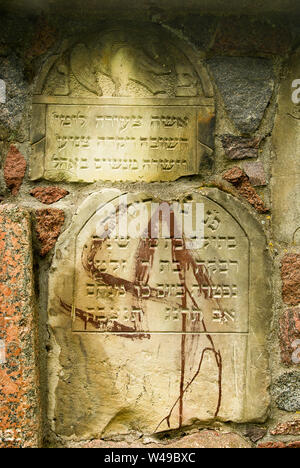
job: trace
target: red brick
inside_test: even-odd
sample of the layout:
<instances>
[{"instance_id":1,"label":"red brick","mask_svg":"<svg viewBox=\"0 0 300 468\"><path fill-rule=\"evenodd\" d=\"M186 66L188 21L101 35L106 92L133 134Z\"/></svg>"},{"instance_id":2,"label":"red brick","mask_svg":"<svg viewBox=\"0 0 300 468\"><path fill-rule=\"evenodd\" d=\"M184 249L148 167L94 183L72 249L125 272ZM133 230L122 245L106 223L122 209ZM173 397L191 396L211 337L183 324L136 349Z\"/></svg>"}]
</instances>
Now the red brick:
<instances>
[{"instance_id":1,"label":"red brick","mask_svg":"<svg viewBox=\"0 0 300 468\"><path fill-rule=\"evenodd\" d=\"M35 311L31 243L30 217L26 211L11 205L1 205L0 211L0 338L5 346L5 354L1 353L0 374L0 448L37 447L39 438L39 420L38 381L35 360L36 339L35 334Z\"/></svg>"},{"instance_id":2,"label":"red brick","mask_svg":"<svg viewBox=\"0 0 300 468\"><path fill-rule=\"evenodd\" d=\"M296 305L300 304L300 254L287 254L283 259L281 265L281 273L283 285L282 292L284 302L289 305Z\"/></svg>"},{"instance_id":3,"label":"red brick","mask_svg":"<svg viewBox=\"0 0 300 468\"><path fill-rule=\"evenodd\" d=\"M269 211L265 206L264 203L255 190L251 184L248 177L244 171L240 167L235 166L229 170L223 175L223 179L235 186L239 194L244 198L260 213L265 213Z\"/></svg>"},{"instance_id":4,"label":"red brick","mask_svg":"<svg viewBox=\"0 0 300 468\"><path fill-rule=\"evenodd\" d=\"M292 358L295 351L295 347L294 344L296 340L300 340L300 308L295 308L285 311L280 321L280 338L281 354L282 362L287 365L291 365L294 363Z\"/></svg>"},{"instance_id":5,"label":"red brick","mask_svg":"<svg viewBox=\"0 0 300 468\"><path fill-rule=\"evenodd\" d=\"M279 424L270 432L273 435L300 435L300 419L296 419Z\"/></svg>"},{"instance_id":6,"label":"red brick","mask_svg":"<svg viewBox=\"0 0 300 468\"><path fill-rule=\"evenodd\" d=\"M63 210L52 208L36 210L36 229L38 238L41 244L41 248L40 252L41 256L46 256L55 245L58 238L61 232L61 229L64 223L65 218Z\"/></svg>"},{"instance_id":7,"label":"red brick","mask_svg":"<svg viewBox=\"0 0 300 468\"><path fill-rule=\"evenodd\" d=\"M51 187L36 187L35 189L31 190L30 194L37 199L42 203L47 204L52 204L67 196L69 192L61 188L57 187Z\"/></svg>"},{"instance_id":8,"label":"red brick","mask_svg":"<svg viewBox=\"0 0 300 468\"><path fill-rule=\"evenodd\" d=\"M44 16L40 16L36 24L36 28L30 48L27 54L27 59L31 60L36 57L40 56L47 52L50 47L54 44L57 37L57 31L51 26L49 24L47 20Z\"/></svg>"},{"instance_id":9,"label":"red brick","mask_svg":"<svg viewBox=\"0 0 300 468\"><path fill-rule=\"evenodd\" d=\"M11 191L13 195L17 195L21 187L26 170L26 166L27 166L25 158L23 156L14 145L11 145L10 149L7 155L4 167L4 178L7 186Z\"/></svg>"},{"instance_id":10,"label":"red brick","mask_svg":"<svg viewBox=\"0 0 300 468\"><path fill-rule=\"evenodd\" d=\"M300 448L300 441L296 441L289 443L287 446L287 448Z\"/></svg>"},{"instance_id":11,"label":"red brick","mask_svg":"<svg viewBox=\"0 0 300 468\"><path fill-rule=\"evenodd\" d=\"M171 440L159 441L155 440L149 441L145 444L140 440L131 443L122 441L123 442L116 442L99 440L95 440L88 442L77 443L72 441L69 445L70 448L105 448L109 449L116 448L124 448L128 449L137 448L144 448L148 449L152 448L175 449L193 448L197 449L206 448L251 448L251 444L238 434L232 432L230 433L214 431L215 430L204 430L183 437Z\"/></svg>"}]
</instances>

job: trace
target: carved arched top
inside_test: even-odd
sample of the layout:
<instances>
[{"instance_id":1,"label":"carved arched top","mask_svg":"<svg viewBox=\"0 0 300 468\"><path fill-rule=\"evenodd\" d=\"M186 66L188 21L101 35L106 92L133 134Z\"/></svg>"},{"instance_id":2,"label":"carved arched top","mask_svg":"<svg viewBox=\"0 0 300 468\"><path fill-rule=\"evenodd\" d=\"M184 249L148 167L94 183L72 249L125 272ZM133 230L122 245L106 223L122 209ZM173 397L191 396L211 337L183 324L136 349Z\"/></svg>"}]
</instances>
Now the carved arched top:
<instances>
[{"instance_id":1,"label":"carved arched top","mask_svg":"<svg viewBox=\"0 0 300 468\"><path fill-rule=\"evenodd\" d=\"M36 90L36 94L47 96L93 97L162 98L208 98L213 96L213 89L206 70L201 61L190 45L160 27L148 25L137 28L122 25L92 34L88 36L73 39L64 44L60 54L50 58L42 72Z\"/></svg>"}]
</instances>

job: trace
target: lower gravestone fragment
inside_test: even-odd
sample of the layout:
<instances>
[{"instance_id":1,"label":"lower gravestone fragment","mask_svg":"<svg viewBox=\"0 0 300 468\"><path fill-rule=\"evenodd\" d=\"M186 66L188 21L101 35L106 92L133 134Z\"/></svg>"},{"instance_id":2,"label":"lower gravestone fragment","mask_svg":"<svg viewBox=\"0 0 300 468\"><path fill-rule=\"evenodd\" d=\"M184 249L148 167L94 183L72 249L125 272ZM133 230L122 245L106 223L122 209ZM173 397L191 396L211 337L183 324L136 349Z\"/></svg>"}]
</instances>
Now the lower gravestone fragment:
<instances>
[{"instance_id":1,"label":"lower gravestone fragment","mask_svg":"<svg viewBox=\"0 0 300 468\"><path fill-rule=\"evenodd\" d=\"M268 278L269 265L264 235L257 221L231 196L214 189L191 193L173 200L160 200L145 194L121 194L113 190L97 193L88 198L78 211L69 230L62 235L57 247L50 284L49 312L52 346L49 363L49 414L54 430L62 436L85 438L122 434L132 431L151 433L177 428L198 421L262 421L265 417L269 402L269 379L266 340L271 308Z\"/></svg>"}]
</instances>

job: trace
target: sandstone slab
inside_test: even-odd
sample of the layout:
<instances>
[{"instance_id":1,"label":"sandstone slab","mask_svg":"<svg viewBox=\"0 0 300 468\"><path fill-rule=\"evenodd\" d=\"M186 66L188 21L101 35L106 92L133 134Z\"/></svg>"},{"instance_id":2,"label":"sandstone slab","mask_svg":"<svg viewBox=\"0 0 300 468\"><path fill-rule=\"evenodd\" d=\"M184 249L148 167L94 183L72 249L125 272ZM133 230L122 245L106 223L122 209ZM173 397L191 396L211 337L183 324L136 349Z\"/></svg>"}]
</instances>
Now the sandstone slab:
<instances>
[{"instance_id":1,"label":"sandstone slab","mask_svg":"<svg viewBox=\"0 0 300 468\"><path fill-rule=\"evenodd\" d=\"M293 102L293 83L300 75L300 49L298 49L291 58L281 84L279 96L278 110L273 133L273 144L275 155L272 165L273 170L272 187L273 196L274 236L278 241L300 245L300 237L298 233L300 227L299 223L300 215L300 149L300 121L299 106Z\"/></svg>"},{"instance_id":2,"label":"sandstone slab","mask_svg":"<svg viewBox=\"0 0 300 468\"><path fill-rule=\"evenodd\" d=\"M264 420L269 404L269 377L266 341L270 321L271 301L268 279L269 264L264 236L259 224L242 205L229 195L216 190L190 192L179 198L175 194L167 200L140 193L121 193L116 190L107 190L91 195L79 209L70 228L59 238L49 284L49 325L51 332L51 351L49 355L49 420L54 431L61 436L77 440L104 437L137 431L147 435L188 425L196 421L218 420L249 422ZM195 209L203 210L204 228L201 239L178 235L178 226L188 213L193 213L193 225L195 229ZM125 225L131 230L124 232Z\"/></svg>"},{"instance_id":3,"label":"sandstone slab","mask_svg":"<svg viewBox=\"0 0 300 468\"><path fill-rule=\"evenodd\" d=\"M216 448L233 448L238 449L247 448L251 448L251 444L244 439L240 435L233 433L229 433L210 430L205 430L171 441L160 442L153 440L147 443L135 442L130 443L122 442L116 442L100 440L96 440L86 443L82 443L74 446L80 448L101 448L105 449L116 448L122 448L127 449L134 448L138 448L151 449L149 448L176 449L193 448L200 449L207 448L211 449ZM75 444L70 444L71 448Z\"/></svg>"},{"instance_id":4,"label":"sandstone slab","mask_svg":"<svg viewBox=\"0 0 300 468\"><path fill-rule=\"evenodd\" d=\"M51 57L45 66L38 84L34 100L31 139L32 143L31 174L32 181L42 178L53 181L83 182L108 181L172 181L184 176L198 173L202 163L214 153L214 125L215 119L213 91L206 69L190 46L169 35L159 27L147 26L138 28L122 27L72 41L62 53Z\"/></svg>"}]
</instances>

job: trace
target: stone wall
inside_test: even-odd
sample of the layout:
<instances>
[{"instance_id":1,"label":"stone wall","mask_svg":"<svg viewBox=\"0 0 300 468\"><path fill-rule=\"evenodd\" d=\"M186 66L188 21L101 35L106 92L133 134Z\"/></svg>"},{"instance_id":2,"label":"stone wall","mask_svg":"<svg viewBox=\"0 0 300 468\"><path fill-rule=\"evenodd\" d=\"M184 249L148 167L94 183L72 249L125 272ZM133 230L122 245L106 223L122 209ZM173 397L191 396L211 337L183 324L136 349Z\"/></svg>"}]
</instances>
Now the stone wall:
<instances>
[{"instance_id":1,"label":"stone wall","mask_svg":"<svg viewBox=\"0 0 300 468\"><path fill-rule=\"evenodd\" d=\"M82 18L76 11L62 10L56 15L51 9L40 14L7 11L1 14L0 63L0 229L1 282L0 287L0 446L97 447L130 446L298 448L300 441L300 354L300 238L299 123L300 117L293 82L300 79L299 30L295 16L266 14L259 17L254 10L251 16L234 16L229 10L224 17L208 12L144 6L119 13L120 23L133 30L141 21L180 44L186 44L202 78L203 94L199 105L198 132L194 144L202 147L191 155L192 165L186 170L173 169L164 176L155 177L148 170L136 177L119 173L113 178L103 171L97 177L90 171L86 179L67 175L64 168L52 173L46 170L50 144L58 132L60 123L46 127L44 106L54 106L52 99L62 108L68 99L91 99L91 95L78 91L80 82L91 89L91 79L85 59L92 46L87 43L83 59L81 46L73 49L72 75L77 76L76 89L63 91L61 84L68 74L66 55L79 39L104 33L112 21L113 13L87 9ZM211 214L217 203L227 229L221 235L245 237L243 246L231 260L247 264L233 282L250 285L249 354L243 351L243 337L237 338L236 395L244 391L249 401L240 407L231 400L231 369L223 368L223 403L213 415L209 409L217 402L208 398L199 406L197 393L189 396L197 415L177 422L163 413L164 407L154 396L160 389L153 372L153 382L126 382L131 371L133 379L150 369L146 364L131 366L139 352L145 361L151 354L146 344L117 344L114 335L101 351L110 357L98 359L99 336L80 333L81 321L71 324L71 315L81 302L80 281L86 281L86 270L80 277L77 307L73 304L72 273L78 245L84 245L95 233L88 223L100 204L113 199L116 192L138 198L169 201L192 196L205 201ZM172 363L157 360L162 389L164 376L177 379L176 347ZM216 358L217 370L206 363L214 390L214 374L221 366L216 347L223 344L209 345ZM118 368L112 348L128 354L128 365ZM179 50L168 44L168 56L180 61ZM155 429L156 411L169 423ZM122 394L135 402L136 410L118 400ZM229 361L234 352L226 343L223 356ZM55 75L49 75L49 63L55 63ZM250 241L250 261L247 257L246 238ZM205 389L208 381L198 381L199 389ZM247 332L242 323L233 332ZM250 282L242 277L249 266ZM96 400L99 388L105 401ZM243 311L246 306L241 300L238 307ZM152 344L159 354L160 343ZM76 271L83 267L78 259ZM189 100L196 98L192 89ZM71 394L75 400L68 406ZM153 390L152 397L144 397ZM57 291L61 292L59 305Z\"/></svg>"}]
</instances>

